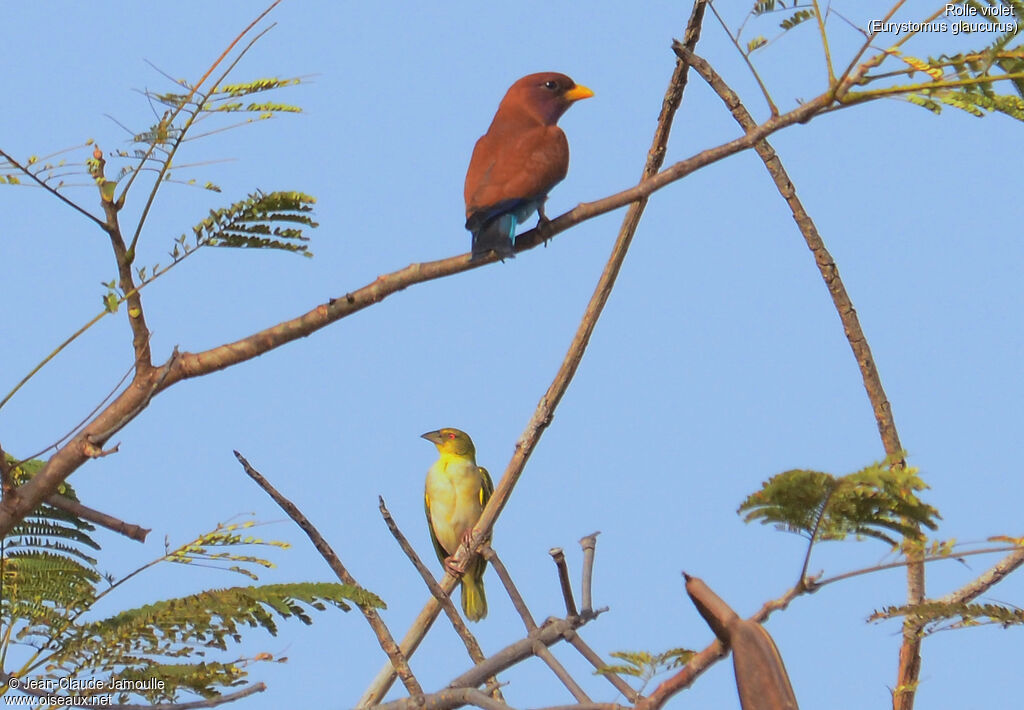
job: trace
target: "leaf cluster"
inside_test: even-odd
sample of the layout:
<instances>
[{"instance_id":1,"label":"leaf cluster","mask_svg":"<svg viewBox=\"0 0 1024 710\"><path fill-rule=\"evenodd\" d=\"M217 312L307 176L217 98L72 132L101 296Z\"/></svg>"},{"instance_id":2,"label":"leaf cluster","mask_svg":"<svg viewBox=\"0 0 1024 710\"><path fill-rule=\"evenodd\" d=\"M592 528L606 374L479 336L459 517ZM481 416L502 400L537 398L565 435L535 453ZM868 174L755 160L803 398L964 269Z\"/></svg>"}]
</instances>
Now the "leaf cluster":
<instances>
[{"instance_id":1,"label":"leaf cluster","mask_svg":"<svg viewBox=\"0 0 1024 710\"><path fill-rule=\"evenodd\" d=\"M675 648L659 653L653 653L645 651L621 651L611 652L610 656L625 663L606 665L596 670L594 674L612 674L635 677L642 680L645 685L652 679L660 674L686 665L696 652L690 649Z\"/></svg>"},{"instance_id":2,"label":"leaf cluster","mask_svg":"<svg viewBox=\"0 0 1024 710\"><path fill-rule=\"evenodd\" d=\"M6 620L18 619L20 623L12 635L9 630L8 637L20 642L39 642L49 638L54 627L63 628L69 615L75 614L88 607L96 598L96 588L103 578L91 553L101 547L89 534L95 529L91 524L45 502L15 527L10 535L2 544L2 598L0 602L0 613ZM44 462L37 460L20 462L6 454L14 485L23 485L41 469ZM65 482L59 492L67 498L78 500L73 488Z\"/></svg>"},{"instance_id":3,"label":"leaf cluster","mask_svg":"<svg viewBox=\"0 0 1024 710\"><path fill-rule=\"evenodd\" d=\"M744 515L744 523L758 520L764 524L774 524L785 530L803 535L812 540L841 540L850 535L875 538L894 546L898 543L892 536L920 538L922 527L934 530L940 517L937 510L919 499L916 493L927 488L913 468L882 463L874 463L859 471L839 477L827 473L807 470L790 470L772 477L742 503L737 512Z\"/></svg>"},{"instance_id":4,"label":"leaf cluster","mask_svg":"<svg viewBox=\"0 0 1024 710\"><path fill-rule=\"evenodd\" d=\"M134 694L152 702L174 702L183 691L209 698L244 681L248 662L278 660L265 652L251 659L226 660L206 657L213 651L226 652L230 644L239 643L246 630L259 628L276 636L279 620L297 619L305 624L312 624L311 612L333 607L348 612L351 603L379 608L385 605L376 595L353 585L319 582L243 586L208 590L183 597L158 601L98 619L85 620L98 601L137 574L161 562L215 566L256 579L251 567L273 567L271 561L244 551L255 546L288 547L287 543L258 538L247 532L255 523L222 525L177 548L115 582L112 576L101 574L91 553L101 548L90 534L94 527L71 514L44 503L18 526L0 547L2 576L0 658L6 659L13 644L27 649L14 675L55 681L61 678L98 679L103 687L71 692L83 694L111 693L124 703ZM18 462L8 456L14 483L21 486L43 466L43 461ZM115 683L127 680L148 681L122 690ZM75 500L74 491L65 483L61 493Z\"/></svg>"},{"instance_id":5,"label":"leaf cluster","mask_svg":"<svg viewBox=\"0 0 1024 710\"><path fill-rule=\"evenodd\" d=\"M268 248L301 253L305 256L312 256L305 243L310 239L302 233L302 227L314 228L319 225L309 216L316 199L301 192L283 191L266 193L257 191L227 207L211 210L209 216L193 227L193 249L204 245L224 247L247 248ZM177 241L171 256L177 258L184 253L178 247L184 248L187 238L183 235Z\"/></svg>"},{"instance_id":6,"label":"leaf cluster","mask_svg":"<svg viewBox=\"0 0 1024 710\"><path fill-rule=\"evenodd\" d=\"M1019 0L968 0L962 4L979 12L970 19L986 21L994 28L1006 26L1010 29L1001 33L980 49L922 59L904 54L894 46L885 50L878 63L890 56L899 58L907 67L901 70L872 74L864 78L863 84L904 76L911 78L918 72L924 73L931 81L912 85L898 85L887 87L884 92L900 96L907 101L939 114L944 106L954 107L979 118L995 111L1024 122L1024 43L1009 46L1017 39L1024 24L1024 3ZM1009 83L1015 93L999 93L996 89L997 82Z\"/></svg>"},{"instance_id":7,"label":"leaf cluster","mask_svg":"<svg viewBox=\"0 0 1024 710\"><path fill-rule=\"evenodd\" d=\"M870 620L876 621L898 617L911 617L926 627L925 634L941 630L997 624L1004 628L1024 624L1024 609L1017 607L997 604L983 603L931 601L919 604L887 607L871 615Z\"/></svg>"}]
</instances>

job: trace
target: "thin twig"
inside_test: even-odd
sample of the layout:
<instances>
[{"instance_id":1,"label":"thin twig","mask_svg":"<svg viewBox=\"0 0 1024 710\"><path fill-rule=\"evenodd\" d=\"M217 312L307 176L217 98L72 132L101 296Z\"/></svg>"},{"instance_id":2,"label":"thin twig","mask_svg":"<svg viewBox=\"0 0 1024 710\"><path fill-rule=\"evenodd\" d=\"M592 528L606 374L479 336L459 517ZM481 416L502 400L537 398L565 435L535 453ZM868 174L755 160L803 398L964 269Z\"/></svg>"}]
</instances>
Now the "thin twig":
<instances>
[{"instance_id":1,"label":"thin twig","mask_svg":"<svg viewBox=\"0 0 1024 710\"><path fill-rule=\"evenodd\" d=\"M963 588L937 601L968 601L978 594L963 599L959 596L971 589L990 573L999 578L994 579L978 592L979 594L1003 579L1006 575L1022 563L1018 561L1012 568L1014 558L1024 557L1024 549L1017 546L1009 546L966 551L949 554L926 555L919 559L904 559L849 571L826 578L816 579L807 583L808 591L815 592L822 587L851 578L889 569L904 567L921 562L928 563L946 560L961 561L964 557L1005 552L1011 553L987 572Z\"/></svg>"},{"instance_id":2,"label":"thin twig","mask_svg":"<svg viewBox=\"0 0 1024 710\"><path fill-rule=\"evenodd\" d=\"M538 642L534 644L534 654L543 661L579 703L588 703L592 701L582 688L565 668L554 656L547 647Z\"/></svg>"},{"instance_id":3,"label":"thin twig","mask_svg":"<svg viewBox=\"0 0 1024 710\"><path fill-rule=\"evenodd\" d=\"M171 125L175 119L210 76L238 43L282 1L274 0L269 6L238 34L209 67L202 77L192 86L189 93L178 107L161 119L166 125ZM164 162L160 174L151 189L138 221L136 229L131 240L131 250L134 251L151 207L162 184L162 178L171 165L171 158L181 143L192 120L189 120L183 128ZM137 171L132 174L116 203L121 204L135 179L141 173ZM139 163L144 162L157 147L154 141Z\"/></svg>"},{"instance_id":4,"label":"thin twig","mask_svg":"<svg viewBox=\"0 0 1024 710\"><path fill-rule=\"evenodd\" d=\"M569 577L568 569L562 548L555 547L549 550L549 554L553 559L556 566L560 585L568 616L576 616L578 612L574 598Z\"/></svg>"},{"instance_id":5,"label":"thin twig","mask_svg":"<svg viewBox=\"0 0 1024 710\"><path fill-rule=\"evenodd\" d=\"M579 540L580 544L583 550L582 586L582 614L586 615L592 612L592 591L593 569L595 557L596 539L601 532L597 531Z\"/></svg>"},{"instance_id":6,"label":"thin twig","mask_svg":"<svg viewBox=\"0 0 1024 710\"><path fill-rule=\"evenodd\" d=\"M779 116L779 110L770 95L767 88L753 64L749 56L749 53L744 51L739 42L738 35L734 36L727 24L718 12L713 3L710 6L712 12L715 16L723 30L743 59L759 87L763 96L767 103L772 116Z\"/></svg>"},{"instance_id":7,"label":"thin twig","mask_svg":"<svg viewBox=\"0 0 1024 710\"><path fill-rule=\"evenodd\" d=\"M569 638L574 631L587 623L581 616L563 619L550 618L542 625L530 631L526 637L509 645L490 656L486 660L449 682L446 690L462 688L475 688L485 682L487 678L494 676L535 655L535 645L539 643L547 647ZM418 698L407 698L375 706L376 710L414 710L420 707L420 701L426 701L429 707L434 707L428 703L439 694L433 694Z\"/></svg>"},{"instance_id":8,"label":"thin twig","mask_svg":"<svg viewBox=\"0 0 1024 710\"><path fill-rule=\"evenodd\" d=\"M345 567L336 554L317 529L296 506L273 487L238 451L233 451L236 457L249 477L257 483L307 535L317 550L342 582L354 586L360 586ZM375 608L357 602L356 605L364 615L375 634L381 647L398 670L398 675L412 697L420 697L423 693L422 688L414 677L405 657Z\"/></svg>"},{"instance_id":9,"label":"thin twig","mask_svg":"<svg viewBox=\"0 0 1024 710\"><path fill-rule=\"evenodd\" d=\"M8 392L0 402L0 408L6 405L9 400L37 373L50 361L82 334L90 328L97 322L110 312L106 309L98 314L67 338L60 344L40 362L35 366Z\"/></svg>"},{"instance_id":10,"label":"thin twig","mask_svg":"<svg viewBox=\"0 0 1024 710\"><path fill-rule=\"evenodd\" d=\"M105 397L84 417L67 433L55 442L34 453L18 462L16 465L20 465L26 462L39 457L51 449L55 449L73 436L104 406L114 397L124 383L131 375L135 368L134 362L126 371L122 377Z\"/></svg>"},{"instance_id":11,"label":"thin twig","mask_svg":"<svg viewBox=\"0 0 1024 710\"><path fill-rule=\"evenodd\" d=\"M1024 549L1018 549L1005 557L970 583L936 600L937 602L951 604L965 603L973 600L1000 582L1024 563Z\"/></svg>"},{"instance_id":12,"label":"thin twig","mask_svg":"<svg viewBox=\"0 0 1024 710\"><path fill-rule=\"evenodd\" d=\"M832 480L828 493L819 505L819 510L810 537L804 559L798 579L797 584L801 586L805 584L808 568L813 548L817 540L817 536L821 525L825 517L829 501L838 487L836 482Z\"/></svg>"},{"instance_id":13,"label":"thin twig","mask_svg":"<svg viewBox=\"0 0 1024 710\"><path fill-rule=\"evenodd\" d=\"M115 202L113 194L107 190L113 183L107 180L105 173L106 162L101 149L97 146L93 153L94 160L89 170L97 184L97 188L105 217L103 228L109 238L114 255L118 274L118 285L122 293L126 295L128 321L132 334L132 343L135 356L136 379L152 368L150 337L140 294L134 283L133 263L135 258L134 243L130 249L125 243L120 224L120 203Z\"/></svg>"},{"instance_id":14,"label":"thin twig","mask_svg":"<svg viewBox=\"0 0 1024 710\"><path fill-rule=\"evenodd\" d=\"M839 89L836 96L841 96L844 90L848 88L851 84L848 82L848 78L864 54L871 46L878 33L876 32L866 33L866 40L854 55L846 68L840 76L838 81ZM906 0L898 0L881 20L882 25L890 20ZM880 64L887 55L883 51L870 61L875 64Z\"/></svg>"},{"instance_id":15,"label":"thin twig","mask_svg":"<svg viewBox=\"0 0 1024 710\"><path fill-rule=\"evenodd\" d=\"M5 151L0 148L0 155L15 168L29 177L40 186L55 196L60 200L80 213L101 227L103 227L103 220L89 212L59 192L59 190L50 186L47 182L41 179L26 166L24 166Z\"/></svg>"},{"instance_id":16,"label":"thin twig","mask_svg":"<svg viewBox=\"0 0 1024 710\"><path fill-rule=\"evenodd\" d=\"M511 578L510 575L495 551L488 545L481 552L485 559L491 564L507 592L514 607L519 614L527 631L532 632L537 629L537 625L529 609Z\"/></svg>"},{"instance_id":17,"label":"thin twig","mask_svg":"<svg viewBox=\"0 0 1024 710\"><path fill-rule=\"evenodd\" d=\"M819 30L819 34L822 42L827 67L828 81L828 86L832 88L836 87L836 81L829 43L825 26L825 18L822 14L818 0L812 0L815 15Z\"/></svg>"},{"instance_id":18,"label":"thin twig","mask_svg":"<svg viewBox=\"0 0 1024 710\"><path fill-rule=\"evenodd\" d=\"M90 522L125 536L131 539L144 543L151 529L143 528L135 524L130 524L112 516L84 505L77 501L58 494L52 494L46 500L47 504Z\"/></svg>"},{"instance_id":19,"label":"thin twig","mask_svg":"<svg viewBox=\"0 0 1024 710\"><path fill-rule=\"evenodd\" d=\"M566 637L568 642L576 648L584 658L592 664L596 670L603 671L599 674L606 678L630 703L635 703L642 697L617 674L606 670L608 664L594 651L583 640L577 633L573 632Z\"/></svg>"}]
</instances>

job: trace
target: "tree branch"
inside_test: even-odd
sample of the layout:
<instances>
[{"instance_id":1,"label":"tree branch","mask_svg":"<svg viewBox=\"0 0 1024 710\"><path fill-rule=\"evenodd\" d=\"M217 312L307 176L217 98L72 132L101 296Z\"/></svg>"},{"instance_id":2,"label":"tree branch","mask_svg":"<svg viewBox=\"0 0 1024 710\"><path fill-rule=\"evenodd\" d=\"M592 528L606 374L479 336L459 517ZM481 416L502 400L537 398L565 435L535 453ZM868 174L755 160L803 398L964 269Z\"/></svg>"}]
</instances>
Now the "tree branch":
<instances>
[{"instance_id":1,"label":"tree branch","mask_svg":"<svg viewBox=\"0 0 1024 710\"><path fill-rule=\"evenodd\" d=\"M422 707L455 707L451 705L433 705L445 694L458 689L475 689L489 678L495 676L528 658L537 655L535 645L539 644L544 647L548 647L560 641L569 639L575 631L589 621L581 616L561 619L550 618L541 626L534 629L524 638L509 645L450 682L445 690L419 698L411 697L373 706L377 710L415 710ZM425 701L427 705L421 705L421 701ZM488 697L480 693L480 697Z\"/></svg>"},{"instance_id":2,"label":"tree branch","mask_svg":"<svg viewBox=\"0 0 1024 710\"><path fill-rule=\"evenodd\" d=\"M102 220L63 195L56 189L52 187L5 151L0 148L0 156L8 162L15 168L30 178L40 186L52 194L60 200L102 228L104 224Z\"/></svg>"},{"instance_id":3,"label":"tree branch","mask_svg":"<svg viewBox=\"0 0 1024 710\"><path fill-rule=\"evenodd\" d=\"M578 612L573 594L564 552L561 547L550 548L549 553L553 559L557 569L559 581L567 614L571 616L576 615Z\"/></svg>"},{"instance_id":4,"label":"tree branch","mask_svg":"<svg viewBox=\"0 0 1024 710\"><path fill-rule=\"evenodd\" d=\"M134 246L131 250L125 244L119 222L119 205L114 201L112 187L115 183L106 180L105 169L106 163L101 149L96 145L93 154L93 159L88 170L96 181L105 218L102 226L110 239L114 254L119 277L118 284L127 302L128 319L133 335L133 347L135 354L136 376L152 368L150 345L150 334L146 324L140 295L134 283L132 268L134 257Z\"/></svg>"},{"instance_id":5,"label":"tree branch","mask_svg":"<svg viewBox=\"0 0 1024 710\"><path fill-rule=\"evenodd\" d=\"M790 207L795 221L813 255L843 326L848 341L860 369L863 383L874 412L876 423L885 451L893 467L904 467L903 451L889 403L867 340L838 270L815 225L797 196L793 185L775 151L765 139L760 139L754 146L782 196ZM921 626L908 617L905 621L899 659L897 687L894 692L894 710L912 710L915 691L920 671ZM735 94L707 62L677 44L676 52L692 65L724 102L737 122L749 135L758 128L756 123ZM924 564L922 555L909 551L911 560L907 567L908 585L908 604L917 604L924 600ZM856 81L860 74L854 73L848 81Z\"/></svg>"},{"instance_id":6,"label":"tree branch","mask_svg":"<svg viewBox=\"0 0 1024 710\"><path fill-rule=\"evenodd\" d=\"M354 586L360 586L316 528L295 505L274 488L237 450L234 454L246 472L282 509L307 535L317 550L342 582ZM423 691L413 675L405 657L375 608L356 603L374 632L381 647L398 670L398 674L412 697L421 697Z\"/></svg>"},{"instance_id":7,"label":"tree branch","mask_svg":"<svg viewBox=\"0 0 1024 710\"><path fill-rule=\"evenodd\" d=\"M937 603L953 604L966 603L972 601L1003 580L1011 573L1024 564L1024 549L1018 549L1011 553L980 575L974 580L960 588L936 600Z\"/></svg>"},{"instance_id":8,"label":"tree branch","mask_svg":"<svg viewBox=\"0 0 1024 710\"><path fill-rule=\"evenodd\" d=\"M131 539L144 543L151 529L146 529L134 524L127 523L119 519L86 506L77 501L58 494L52 494L46 498L46 503L54 507L74 515L82 519L123 535Z\"/></svg>"},{"instance_id":9,"label":"tree branch","mask_svg":"<svg viewBox=\"0 0 1024 710\"><path fill-rule=\"evenodd\" d=\"M488 544L481 554L489 562L502 583L515 609L520 616L528 633L535 631L538 627L529 609L510 576L507 570L495 551Z\"/></svg>"}]
</instances>

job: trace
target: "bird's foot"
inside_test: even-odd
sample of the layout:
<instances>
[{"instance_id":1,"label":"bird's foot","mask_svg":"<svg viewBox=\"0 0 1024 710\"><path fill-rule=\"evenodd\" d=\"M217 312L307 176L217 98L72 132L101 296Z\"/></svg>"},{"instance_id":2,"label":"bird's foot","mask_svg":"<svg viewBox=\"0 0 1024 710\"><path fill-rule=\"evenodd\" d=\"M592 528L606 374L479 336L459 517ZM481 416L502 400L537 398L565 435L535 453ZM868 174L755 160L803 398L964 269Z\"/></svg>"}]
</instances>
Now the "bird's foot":
<instances>
[{"instance_id":1,"label":"bird's foot","mask_svg":"<svg viewBox=\"0 0 1024 710\"><path fill-rule=\"evenodd\" d=\"M538 211L538 217L537 230L544 246L546 247L550 237L548 233L548 227L550 221L540 208Z\"/></svg>"},{"instance_id":2,"label":"bird's foot","mask_svg":"<svg viewBox=\"0 0 1024 710\"><path fill-rule=\"evenodd\" d=\"M454 559L454 556L449 556L444 561L444 565L447 571L449 571L454 577L461 577L465 572L465 567L464 563L459 562Z\"/></svg>"}]
</instances>

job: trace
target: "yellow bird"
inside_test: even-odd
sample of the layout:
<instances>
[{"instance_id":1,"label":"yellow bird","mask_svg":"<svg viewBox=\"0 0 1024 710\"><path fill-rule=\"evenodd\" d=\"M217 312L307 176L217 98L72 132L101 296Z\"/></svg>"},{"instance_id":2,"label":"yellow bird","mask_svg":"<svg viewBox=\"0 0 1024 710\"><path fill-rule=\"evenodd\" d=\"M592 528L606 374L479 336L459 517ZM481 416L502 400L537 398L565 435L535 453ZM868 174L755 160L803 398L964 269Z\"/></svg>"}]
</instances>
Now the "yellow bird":
<instances>
[{"instance_id":1,"label":"yellow bird","mask_svg":"<svg viewBox=\"0 0 1024 710\"><path fill-rule=\"evenodd\" d=\"M445 567L456 573L461 573L462 607L468 620L478 621L487 615L487 606L483 583L486 561L480 556L464 570L459 569L451 558L458 550L459 546L468 544L472 531L493 491L493 484L486 468L476 466L475 448L471 439L466 433L454 428L445 428L423 434L422 438L434 443L441 455L428 471L425 486L425 509L431 538L439 559Z\"/></svg>"}]
</instances>

